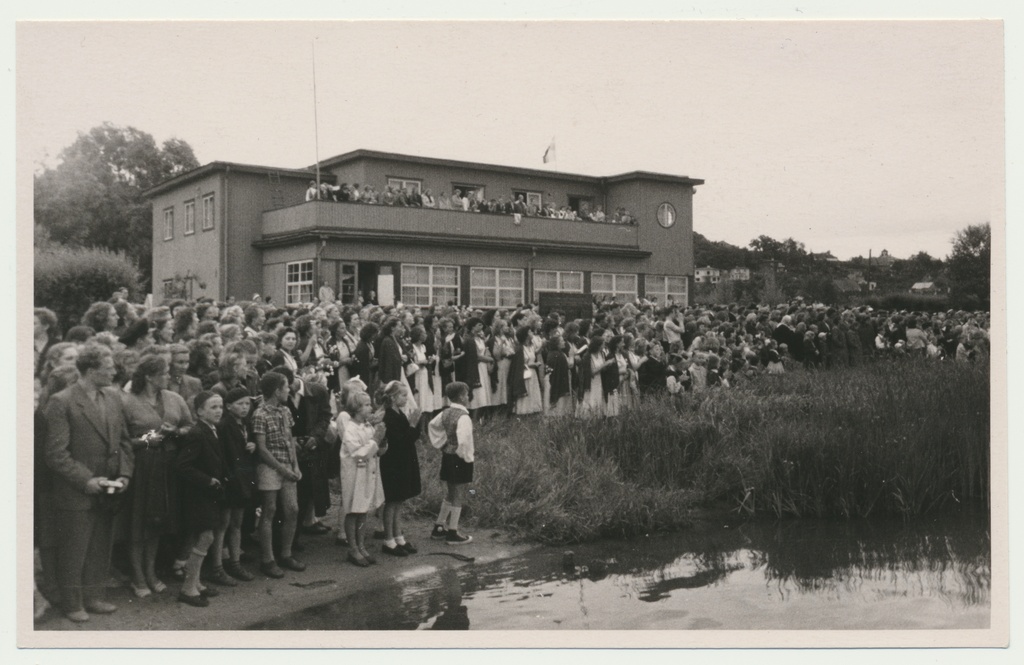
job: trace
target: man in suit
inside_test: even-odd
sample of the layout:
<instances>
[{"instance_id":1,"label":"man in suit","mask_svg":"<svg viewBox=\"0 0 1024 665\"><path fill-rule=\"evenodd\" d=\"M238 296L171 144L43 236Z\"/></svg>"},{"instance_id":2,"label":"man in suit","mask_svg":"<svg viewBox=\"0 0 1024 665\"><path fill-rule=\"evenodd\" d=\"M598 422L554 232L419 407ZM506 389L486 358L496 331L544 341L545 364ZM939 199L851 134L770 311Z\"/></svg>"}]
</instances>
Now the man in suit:
<instances>
[{"instance_id":1,"label":"man in suit","mask_svg":"<svg viewBox=\"0 0 1024 665\"><path fill-rule=\"evenodd\" d=\"M330 529L316 519L326 514L330 504L328 480L331 457L336 454L326 440L329 427L332 417L329 393L323 385L301 377L296 375L287 367L280 366L271 370L285 376L291 388L289 399L285 405L291 413L293 422L292 432L297 444L297 454L301 476L297 486L300 526L296 531L295 544L300 532L317 535L327 533ZM313 368L308 367L303 370L312 372Z\"/></svg>"},{"instance_id":2,"label":"man in suit","mask_svg":"<svg viewBox=\"0 0 1024 665\"><path fill-rule=\"evenodd\" d=\"M51 397L45 409L48 431L45 456L54 478L54 505L56 512L58 583L63 611L71 621L82 622L89 620L89 612L103 614L113 613L118 608L102 599L109 572L112 545L113 505L126 490L133 471L133 454L118 389L112 386L115 370L112 354L109 348L99 344L88 344L80 353L76 364L81 376L79 382Z\"/></svg>"}]
</instances>

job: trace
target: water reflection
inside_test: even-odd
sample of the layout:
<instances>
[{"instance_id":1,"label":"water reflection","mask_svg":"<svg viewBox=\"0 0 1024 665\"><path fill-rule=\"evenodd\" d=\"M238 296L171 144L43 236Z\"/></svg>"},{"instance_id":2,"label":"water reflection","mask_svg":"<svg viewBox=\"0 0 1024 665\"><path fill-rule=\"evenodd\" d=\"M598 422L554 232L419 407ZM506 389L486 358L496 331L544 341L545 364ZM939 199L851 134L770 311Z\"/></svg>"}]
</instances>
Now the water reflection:
<instances>
[{"instance_id":1,"label":"water reflection","mask_svg":"<svg viewBox=\"0 0 1024 665\"><path fill-rule=\"evenodd\" d=\"M471 626L482 629L749 628L900 628L987 627L990 597L990 543L987 514L965 514L917 523L870 521L835 523L804 520L778 523L746 523L624 542L605 542L574 548L573 565L563 566L563 549L547 548L495 564L446 567L428 575L349 595L333 603L253 626L257 629L359 630L404 629L465 630Z\"/></svg>"}]
</instances>

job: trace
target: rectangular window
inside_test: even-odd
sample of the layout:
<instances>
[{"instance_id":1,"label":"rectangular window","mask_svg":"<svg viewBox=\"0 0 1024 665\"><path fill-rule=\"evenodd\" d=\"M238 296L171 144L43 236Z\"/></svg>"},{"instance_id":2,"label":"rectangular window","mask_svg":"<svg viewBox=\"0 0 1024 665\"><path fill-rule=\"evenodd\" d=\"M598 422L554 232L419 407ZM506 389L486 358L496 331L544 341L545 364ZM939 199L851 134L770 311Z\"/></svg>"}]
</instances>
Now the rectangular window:
<instances>
[{"instance_id":1,"label":"rectangular window","mask_svg":"<svg viewBox=\"0 0 1024 665\"><path fill-rule=\"evenodd\" d=\"M553 292L562 292L583 293L583 273L572 271L558 271L534 270L534 301L539 300L539 293L544 291Z\"/></svg>"},{"instance_id":2,"label":"rectangular window","mask_svg":"<svg viewBox=\"0 0 1024 665\"><path fill-rule=\"evenodd\" d=\"M173 239L174 227L174 211L173 207L164 209L164 239L165 241Z\"/></svg>"},{"instance_id":3,"label":"rectangular window","mask_svg":"<svg viewBox=\"0 0 1024 665\"><path fill-rule=\"evenodd\" d=\"M524 302L524 270L517 269L472 268L470 274L470 305L474 307L513 307Z\"/></svg>"},{"instance_id":4,"label":"rectangular window","mask_svg":"<svg viewBox=\"0 0 1024 665\"><path fill-rule=\"evenodd\" d=\"M637 298L637 275L631 274L592 273L591 280L591 293L602 298L609 296L617 302L631 302Z\"/></svg>"},{"instance_id":5,"label":"rectangular window","mask_svg":"<svg viewBox=\"0 0 1024 665\"><path fill-rule=\"evenodd\" d=\"M645 280L645 293L648 300L655 301L660 305L665 305L670 297L675 304L686 305L688 296L687 277L676 276L646 275Z\"/></svg>"},{"instance_id":6,"label":"rectangular window","mask_svg":"<svg viewBox=\"0 0 1024 665\"><path fill-rule=\"evenodd\" d=\"M457 303L459 298L459 269L455 266L401 264L401 298L404 304L408 305L423 306L453 302Z\"/></svg>"},{"instance_id":7,"label":"rectangular window","mask_svg":"<svg viewBox=\"0 0 1024 665\"><path fill-rule=\"evenodd\" d=\"M190 235L195 233L195 200L194 199L185 202L184 207L185 218L184 219L184 235Z\"/></svg>"},{"instance_id":8,"label":"rectangular window","mask_svg":"<svg viewBox=\"0 0 1024 665\"><path fill-rule=\"evenodd\" d=\"M286 304L296 304L310 302L313 296L313 260L289 262L286 267Z\"/></svg>"},{"instance_id":9,"label":"rectangular window","mask_svg":"<svg viewBox=\"0 0 1024 665\"><path fill-rule=\"evenodd\" d=\"M462 195L471 200L475 199L479 201L484 200L485 194L485 186L480 185L453 183L452 186L453 195L457 189L461 191Z\"/></svg>"},{"instance_id":10,"label":"rectangular window","mask_svg":"<svg viewBox=\"0 0 1024 665\"><path fill-rule=\"evenodd\" d=\"M403 190L410 189L416 193L421 193L422 181L418 180L388 177L388 185L397 191L399 189Z\"/></svg>"},{"instance_id":11,"label":"rectangular window","mask_svg":"<svg viewBox=\"0 0 1024 665\"><path fill-rule=\"evenodd\" d=\"M541 192L525 190L513 190L512 195L512 202L518 201L519 196L522 196L524 201L527 206L534 205L539 209L543 204L542 202L543 196Z\"/></svg>"},{"instance_id":12,"label":"rectangular window","mask_svg":"<svg viewBox=\"0 0 1024 665\"><path fill-rule=\"evenodd\" d=\"M569 195L568 200L569 208L576 212L579 216L584 216L590 213L593 207L592 197L575 195Z\"/></svg>"},{"instance_id":13,"label":"rectangular window","mask_svg":"<svg viewBox=\"0 0 1024 665\"><path fill-rule=\"evenodd\" d=\"M214 198L214 194L210 193L202 197L202 207L203 217L202 228L205 232L214 228L215 215Z\"/></svg>"}]
</instances>

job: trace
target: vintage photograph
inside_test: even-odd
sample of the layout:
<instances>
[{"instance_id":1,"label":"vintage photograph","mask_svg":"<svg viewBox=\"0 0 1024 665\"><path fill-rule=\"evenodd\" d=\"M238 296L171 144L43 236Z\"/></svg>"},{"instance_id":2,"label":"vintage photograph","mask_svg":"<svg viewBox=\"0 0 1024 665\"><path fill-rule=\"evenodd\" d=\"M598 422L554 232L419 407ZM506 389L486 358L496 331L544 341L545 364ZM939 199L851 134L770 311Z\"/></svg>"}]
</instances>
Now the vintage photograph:
<instances>
[{"instance_id":1,"label":"vintage photograph","mask_svg":"<svg viewBox=\"0 0 1024 665\"><path fill-rule=\"evenodd\" d=\"M225 631L219 646L270 646L281 632L330 635L322 646L382 645L382 631L407 631L418 646L479 646L427 631L486 631L497 645L514 646L513 631L540 631L571 646L610 645L608 631L654 631L657 646L717 645L739 630L755 645L778 646L779 631L798 631L789 643L840 646L992 646L1008 639L993 574L1007 541L993 537L994 459L1005 460L1005 423L993 421L993 376L1006 377L991 312L1004 306L992 254L1005 238L1004 24L980 20L599 21L23 21L16 25L17 150L31 172L33 356L19 365L19 381L34 375L33 419L18 447L33 490L18 497L21 646L181 646L181 632Z\"/></svg>"}]
</instances>

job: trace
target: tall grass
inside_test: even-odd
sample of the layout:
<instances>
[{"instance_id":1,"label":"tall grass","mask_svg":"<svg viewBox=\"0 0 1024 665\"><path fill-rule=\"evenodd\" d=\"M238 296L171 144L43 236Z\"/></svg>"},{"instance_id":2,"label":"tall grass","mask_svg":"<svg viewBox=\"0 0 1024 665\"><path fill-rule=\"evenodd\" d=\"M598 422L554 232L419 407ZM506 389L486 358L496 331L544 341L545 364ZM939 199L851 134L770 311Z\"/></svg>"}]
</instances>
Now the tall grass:
<instances>
[{"instance_id":1,"label":"tall grass","mask_svg":"<svg viewBox=\"0 0 1024 665\"><path fill-rule=\"evenodd\" d=\"M908 360L872 363L848 370L767 376L748 386L672 399L649 400L617 419L498 419L477 428L477 473L470 508L478 525L508 528L528 539L556 543L622 536L687 525L701 509L724 508L742 515L861 517L879 514L914 516L968 502L989 501L989 387L988 366ZM435 510L445 490L436 478L440 455L432 450L422 455L425 494L415 505L425 512Z\"/></svg>"}]
</instances>

